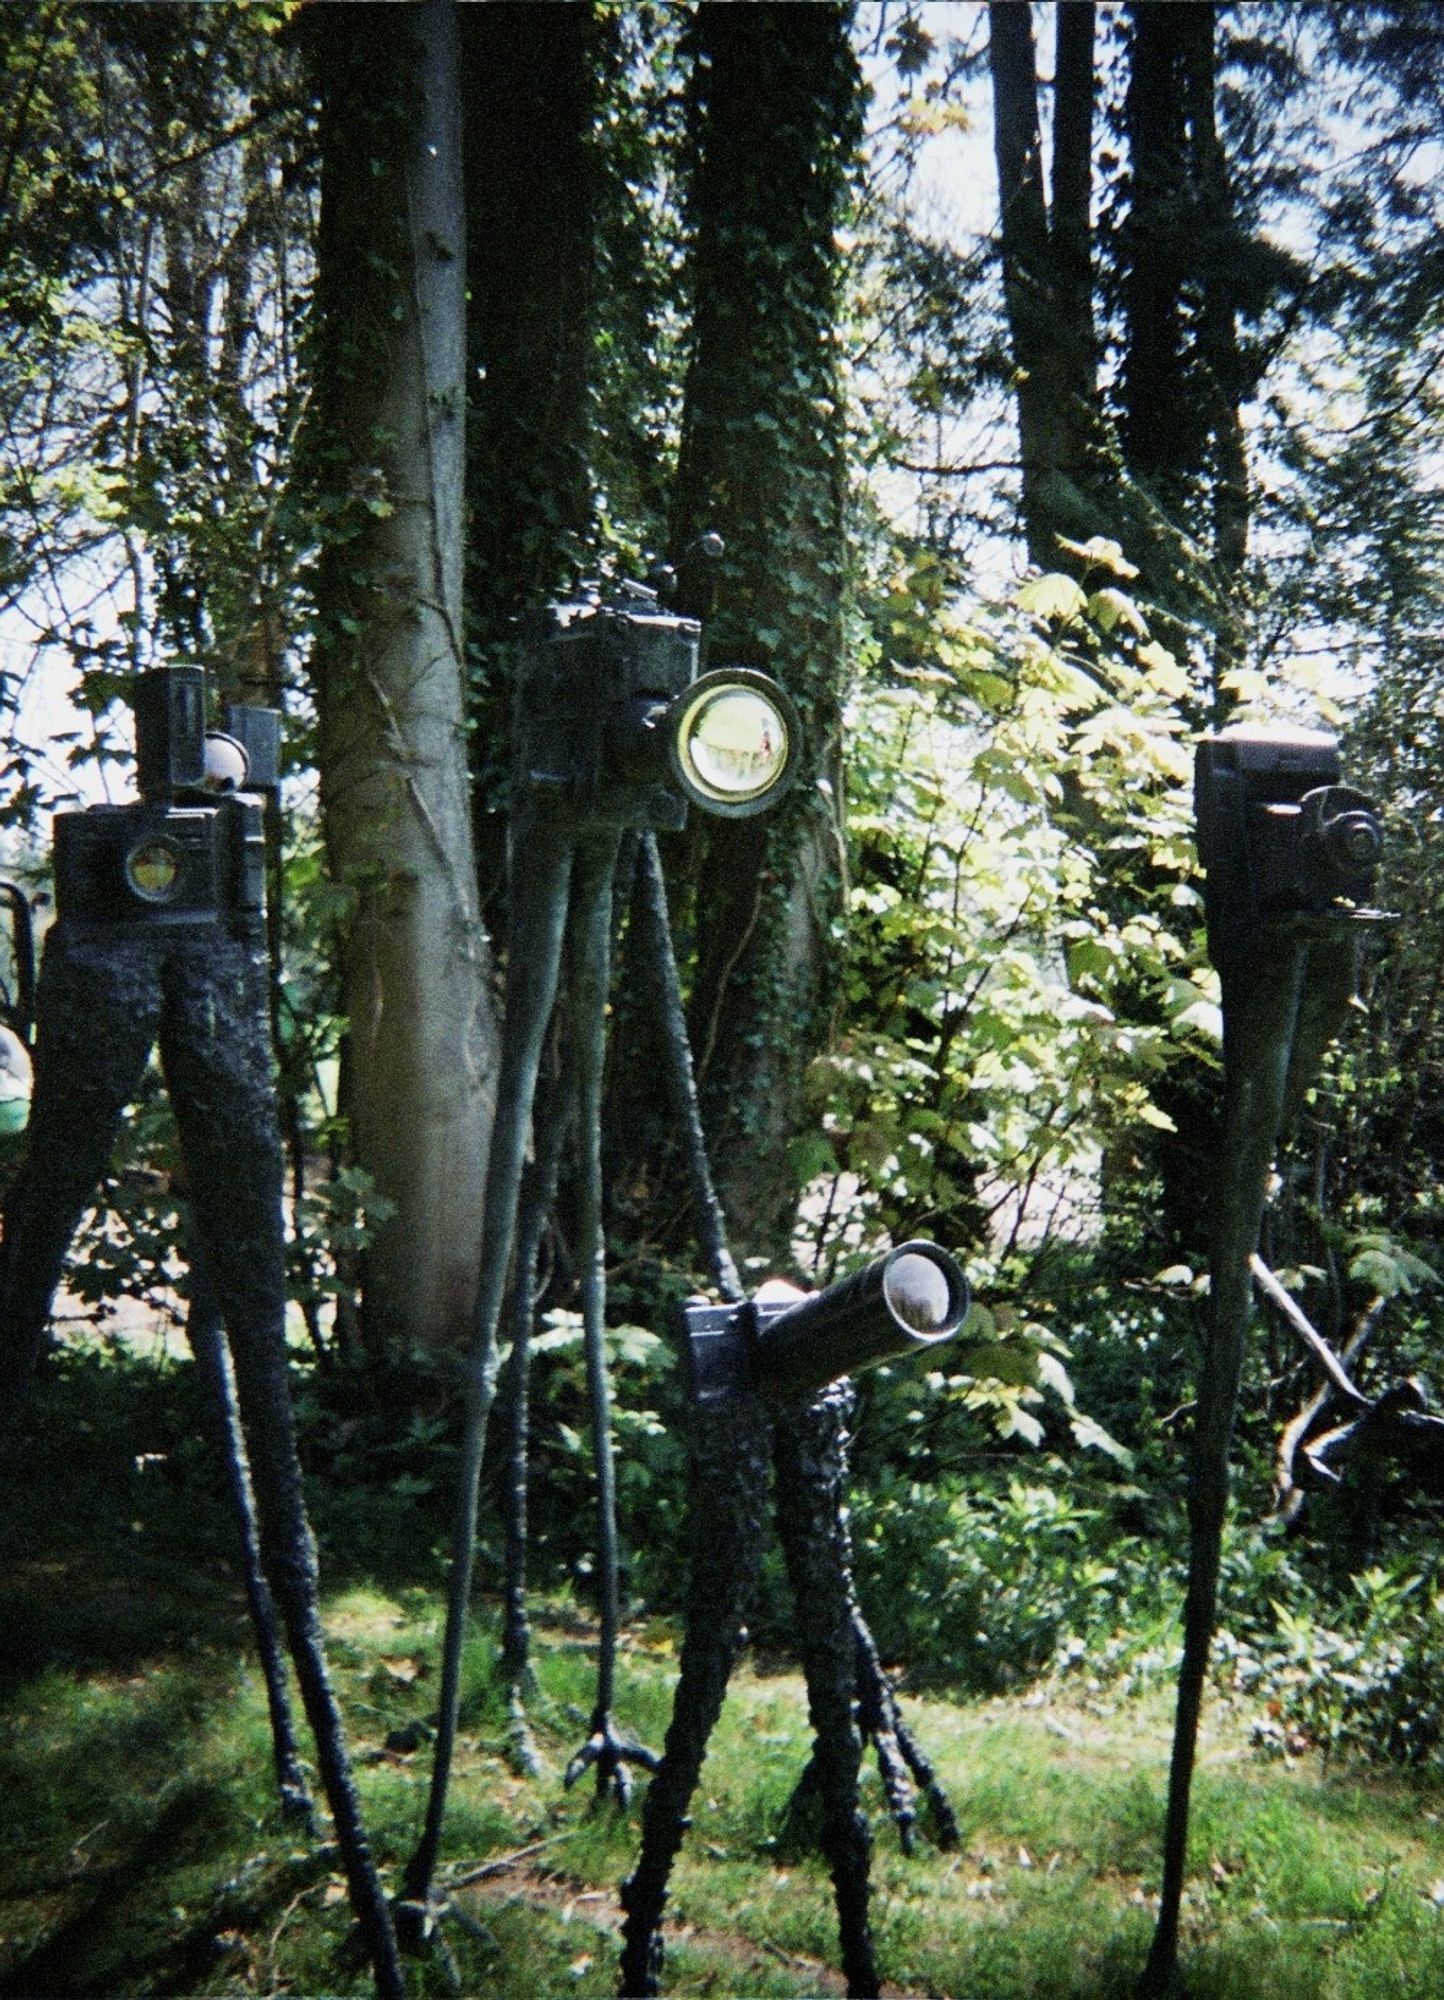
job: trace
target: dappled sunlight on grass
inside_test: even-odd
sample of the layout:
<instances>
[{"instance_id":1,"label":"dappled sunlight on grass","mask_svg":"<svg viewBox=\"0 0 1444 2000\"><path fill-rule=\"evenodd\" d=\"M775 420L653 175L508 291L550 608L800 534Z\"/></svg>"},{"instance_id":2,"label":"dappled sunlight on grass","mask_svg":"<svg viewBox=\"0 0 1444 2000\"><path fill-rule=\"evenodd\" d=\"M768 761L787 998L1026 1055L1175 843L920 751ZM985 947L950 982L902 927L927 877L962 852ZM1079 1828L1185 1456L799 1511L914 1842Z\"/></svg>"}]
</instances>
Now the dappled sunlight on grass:
<instances>
[{"instance_id":1,"label":"dappled sunlight on grass","mask_svg":"<svg viewBox=\"0 0 1444 2000\"><path fill-rule=\"evenodd\" d=\"M0 1994L367 1993L333 1852L282 1824L275 1802L267 1719L221 1498L211 1471L186 1448L187 1388L182 1372L129 1385L104 1368L83 1383L60 1381L42 1402L39 1440L19 1462L0 1663ZM1162 1677L1130 1694L1075 1674L983 1702L906 1694L903 1709L953 1799L963 1834L957 1852L902 1854L871 1762L862 1789L875 1840L873 1919L887 1993L1013 2000L1125 2000L1153 1925L1172 1697ZM1208 1705L1183 1922L1183 1957L1194 2000L1418 2000L1444 1989L1444 1803L1437 1783L1257 1757L1246 1697ZM627 1813L560 1786L593 1704L597 1632L572 1600L557 1597L535 1606L532 1723L545 1769L533 1778L512 1769L492 1610L481 1606L465 1649L461 1724L441 1874L461 1912L444 1926L464 1993L500 2000L614 1991L620 1884L638 1854L640 1798ZM705 1766L667 1910L666 1991L676 1995L780 1997L842 1992L826 1867L786 1808L810 1744L802 1677L771 1658L741 1662ZM423 1821L442 1604L387 1555L371 1576L352 1550L322 1608L377 1859L394 1888ZM661 1747L677 1668L678 1629L653 1618L623 1634L616 1713L623 1728ZM76 1478L53 1454L73 1421L87 1425L86 1478ZM407 1968L418 1997L446 1991L444 1964L430 1952Z\"/></svg>"}]
</instances>

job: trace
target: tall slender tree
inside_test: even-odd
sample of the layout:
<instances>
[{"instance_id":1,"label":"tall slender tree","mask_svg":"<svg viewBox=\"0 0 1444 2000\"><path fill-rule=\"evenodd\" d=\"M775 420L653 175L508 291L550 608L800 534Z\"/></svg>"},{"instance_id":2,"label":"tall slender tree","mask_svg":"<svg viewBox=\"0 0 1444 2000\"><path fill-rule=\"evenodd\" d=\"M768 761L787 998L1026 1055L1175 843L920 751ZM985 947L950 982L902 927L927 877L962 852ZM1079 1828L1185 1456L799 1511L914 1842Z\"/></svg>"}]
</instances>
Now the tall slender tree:
<instances>
[{"instance_id":1,"label":"tall slender tree","mask_svg":"<svg viewBox=\"0 0 1444 2000\"><path fill-rule=\"evenodd\" d=\"M322 539L316 577L317 629L313 652L324 829L332 869L347 898L341 956L350 1029L347 1104L354 1154L390 1207L370 1245L365 1268L365 1324L370 1344L450 1345L462 1339L473 1300L494 1049L485 946L478 915L463 707L462 538L466 332L459 77L455 12L449 0L425 0L419 8L321 7L312 18L322 91L322 201L318 258L311 460Z\"/></svg>"},{"instance_id":2,"label":"tall slender tree","mask_svg":"<svg viewBox=\"0 0 1444 2000\"><path fill-rule=\"evenodd\" d=\"M585 562L593 512L591 444L596 242L597 157L592 132L604 28L589 0L541 8L518 0L459 9L464 84L466 224L468 247L467 635L474 764L485 803L494 805L509 758L511 661L515 620L575 579ZM498 817L485 843L484 887L498 886L503 872Z\"/></svg>"},{"instance_id":3,"label":"tall slender tree","mask_svg":"<svg viewBox=\"0 0 1444 2000\"><path fill-rule=\"evenodd\" d=\"M1096 503L1088 499L1088 460L1096 442L1097 406L1090 207L1093 184L1092 142L1095 92L1094 7L1089 0L1058 8L1051 183L1045 181L1032 10L1025 0L994 0L989 10L989 62L993 89L994 146L999 188L1004 299L1012 349L1022 474L1022 516L1028 554L1042 568L1058 566L1060 533L1079 538L1097 530Z\"/></svg>"}]
</instances>

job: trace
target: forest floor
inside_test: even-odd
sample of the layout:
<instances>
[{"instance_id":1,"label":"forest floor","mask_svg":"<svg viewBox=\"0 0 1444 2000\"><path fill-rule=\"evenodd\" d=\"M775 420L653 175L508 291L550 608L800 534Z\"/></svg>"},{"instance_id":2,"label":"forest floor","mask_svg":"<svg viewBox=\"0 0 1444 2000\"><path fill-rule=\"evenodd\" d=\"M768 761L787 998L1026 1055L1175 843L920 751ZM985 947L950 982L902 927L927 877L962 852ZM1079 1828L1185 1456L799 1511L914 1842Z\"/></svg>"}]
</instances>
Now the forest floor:
<instances>
[{"instance_id":1,"label":"forest floor","mask_svg":"<svg viewBox=\"0 0 1444 2000\"><path fill-rule=\"evenodd\" d=\"M0 1577L0 1995L364 1994L335 1854L283 1826L273 1802L265 1711L219 1480L192 1434L187 1371L95 1357L52 1374L3 1473L5 1559ZM1170 1720L1166 1686L1136 1696L1068 1680L987 1702L907 1697L906 1713L949 1790L963 1829L959 1849L902 1855L871 1768L864 1789L875 1835L873 1922L888 1994L984 2000L1123 2000L1136 1977L1151 1933ZM1206 1728L1184 1928L1184 1959L1193 2000L1410 2000L1444 1993L1444 1790L1435 1784L1261 1758L1251 1747L1248 1709L1215 1703ZM596 1646L589 1622L563 1603L539 1608L534 1720L546 1773L523 1779L508 1767L483 1605L471 1655L444 1870L459 1914L444 1927L462 1993L520 1999L615 1991L619 1883L636 1856L638 1816L562 1790L559 1772L585 1732ZM667 1928L666 1991L730 1999L840 1993L829 1883L816 1853L780 1829L809 1742L802 1681L786 1664L750 1659L738 1670L675 1877ZM402 1493L340 1494L316 1482L330 1646L380 1864L394 1881L415 1837L426 1791L428 1752L394 1747L431 1708L439 1614L435 1549L416 1549L415 1504ZM618 1706L624 1725L658 1746L666 1728L678 1632L656 1621L628 1630ZM417 1995L448 1991L443 1958L433 1949L410 1966Z\"/></svg>"}]
</instances>

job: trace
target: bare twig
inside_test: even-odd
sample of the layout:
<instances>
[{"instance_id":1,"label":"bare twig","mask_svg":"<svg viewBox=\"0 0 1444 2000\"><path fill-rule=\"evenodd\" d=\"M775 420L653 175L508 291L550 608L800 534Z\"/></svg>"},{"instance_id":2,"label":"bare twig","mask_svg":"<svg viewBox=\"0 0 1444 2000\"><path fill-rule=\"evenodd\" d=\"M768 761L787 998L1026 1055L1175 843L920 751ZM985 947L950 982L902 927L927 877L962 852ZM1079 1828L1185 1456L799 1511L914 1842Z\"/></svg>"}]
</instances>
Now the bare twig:
<instances>
[{"instance_id":1,"label":"bare twig","mask_svg":"<svg viewBox=\"0 0 1444 2000\"><path fill-rule=\"evenodd\" d=\"M447 1895L503 1872L519 1862L573 1838L574 1829L570 1829L477 1864L458 1875L447 1876L439 1886Z\"/></svg>"}]
</instances>

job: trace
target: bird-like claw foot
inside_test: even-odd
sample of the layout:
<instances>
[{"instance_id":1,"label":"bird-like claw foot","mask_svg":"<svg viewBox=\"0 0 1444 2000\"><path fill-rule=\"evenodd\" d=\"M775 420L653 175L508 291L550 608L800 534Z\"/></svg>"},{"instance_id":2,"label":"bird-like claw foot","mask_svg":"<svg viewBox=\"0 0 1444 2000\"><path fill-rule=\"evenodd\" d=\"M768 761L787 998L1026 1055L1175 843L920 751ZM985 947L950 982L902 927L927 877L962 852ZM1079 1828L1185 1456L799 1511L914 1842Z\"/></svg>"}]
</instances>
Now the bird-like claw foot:
<instances>
[{"instance_id":1,"label":"bird-like claw foot","mask_svg":"<svg viewBox=\"0 0 1444 2000\"><path fill-rule=\"evenodd\" d=\"M632 1786L628 1765L635 1765L654 1773L660 1762L659 1755L615 1729L610 1714L601 1711L593 1716L590 1735L568 1764L562 1781L568 1789L591 1767L596 1769L596 1794L599 1799L610 1798L625 1809L630 1802Z\"/></svg>"}]
</instances>

